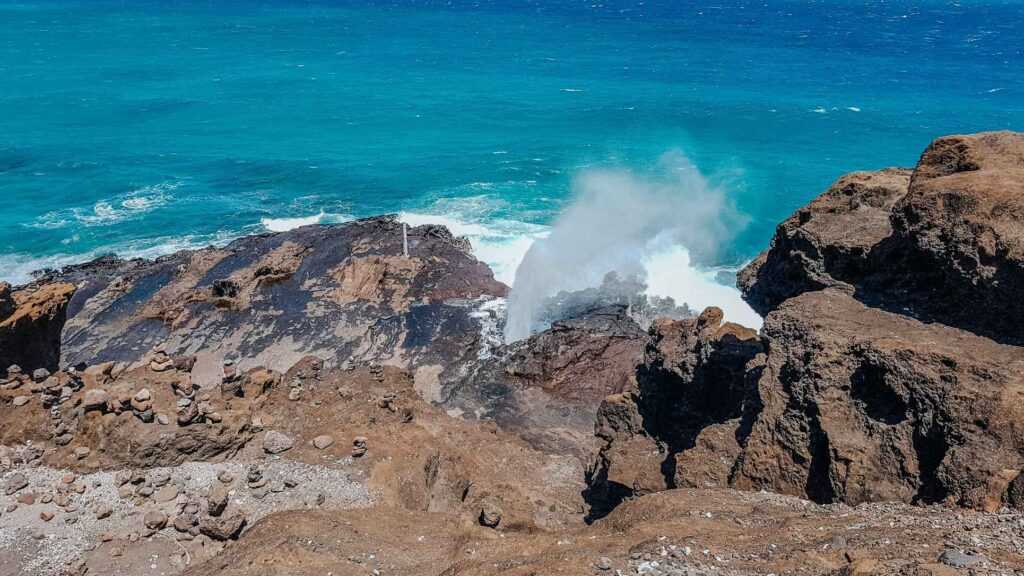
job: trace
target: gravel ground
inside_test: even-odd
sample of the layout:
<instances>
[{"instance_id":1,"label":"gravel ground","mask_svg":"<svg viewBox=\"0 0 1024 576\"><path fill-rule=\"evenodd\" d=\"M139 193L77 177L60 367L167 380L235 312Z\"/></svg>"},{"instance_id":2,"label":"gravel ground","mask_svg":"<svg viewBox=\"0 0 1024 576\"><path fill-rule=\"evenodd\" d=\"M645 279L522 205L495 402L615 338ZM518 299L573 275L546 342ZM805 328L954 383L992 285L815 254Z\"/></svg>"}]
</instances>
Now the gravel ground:
<instances>
[{"instance_id":1,"label":"gravel ground","mask_svg":"<svg viewBox=\"0 0 1024 576\"><path fill-rule=\"evenodd\" d=\"M82 494L69 490L69 506L61 508L54 502L42 503L43 495L55 496L67 471L41 467L19 467L5 472L0 478L1 489L14 473L25 474L30 485L11 496L0 490L0 575L48 576L59 573L67 565L98 545L104 533L121 540L144 532L142 515L153 510L163 511L173 521L177 506L187 497L203 497L210 487L219 482L218 475L226 471L235 478L230 487L228 511L245 513L249 525L270 513L316 506L328 509L347 509L370 506L372 500L362 481L351 477L343 459L335 465L311 465L275 457L253 461L236 461L221 463L193 462L170 468L158 468L142 471L149 479L166 471L170 476L169 484L179 487L179 498L165 502L157 502L153 496L136 503L136 497L120 498L114 472L98 472L77 477L72 486L81 484L86 488ZM246 485L247 469L252 462L259 466L270 490L261 498ZM100 504L109 505L113 512L108 518L98 519L93 509ZM177 538L177 532L169 525L153 537ZM33 504L17 503L17 497L30 492L36 496ZM50 521L44 521L40 516L44 511L55 515ZM286 480L294 487L285 487Z\"/></svg>"}]
</instances>

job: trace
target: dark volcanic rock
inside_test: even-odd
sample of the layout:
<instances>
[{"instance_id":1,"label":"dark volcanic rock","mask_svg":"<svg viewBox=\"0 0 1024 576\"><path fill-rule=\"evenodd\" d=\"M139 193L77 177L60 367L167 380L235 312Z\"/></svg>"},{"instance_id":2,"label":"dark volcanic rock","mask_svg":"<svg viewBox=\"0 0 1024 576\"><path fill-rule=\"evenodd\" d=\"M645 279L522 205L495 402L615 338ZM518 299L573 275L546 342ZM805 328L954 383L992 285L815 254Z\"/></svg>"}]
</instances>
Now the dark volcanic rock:
<instances>
[{"instance_id":1,"label":"dark volcanic rock","mask_svg":"<svg viewBox=\"0 0 1024 576\"><path fill-rule=\"evenodd\" d=\"M1024 134L1000 132L939 138L926 149L908 182L906 171L893 170L844 176L828 191L779 226L771 247L739 274L738 283L750 305L764 315L789 297L827 287L844 288L867 304L930 321L959 327L1008 343L1024 343L1024 225Z\"/></svg>"},{"instance_id":2,"label":"dark volcanic rock","mask_svg":"<svg viewBox=\"0 0 1024 576\"><path fill-rule=\"evenodd\" d=\"M610 306L586 311L576 317L557 321L548 329L527 339L497 349L470 365L467 376L449 391L447 403L463 411L494 419L502 426L530 440L534 445L557 451L575 451L582 455L589 454L593 443L592 433L594 417L604 396L635 388L635 372L648 336L628 314L626 306Z\"/></svg>"},{"instance_id":3,"label":"dark volcanic rock","mask_svg":"<svg viewBox=\"0 0 1024 576\"><path fill-rule=\"evenodd\" d=\"M218 365L223 358L238 358L238 371L262 365L282 372L306 355L316 355L331 364L353 361L387 362L410 366L428 363L444 368L475 357L482 344L480 322L471 315L483 300L504 295L508 288L496 281L488 268L469 253L465 242L455 238L443 227L424 226L408 229L410 257L403 256L402 224L395 217L379 217L336 226L309 226L286 232L245 237L223 248L184 251L152 261L120 261L109 258L43 275L36 283L69 282L80 287L71 302L62 340L62 365L138 360L157 346L172 356L196 356L198 366Z\"/></svg>"},{"instance_id":4,"label":"dark volcanic rock","mask_svg":"<svg viewBox=\"0 0 1024 576\"><path fill-rule=\"evenodd\" d=\"M8 284L0 285L0 371L12 365L18 365L28 372L41 368L55 370L59 364L61 330L65 323L67 307L76 287L66 283L53 283L11 292Z\"/></svg>"}]
</instances>

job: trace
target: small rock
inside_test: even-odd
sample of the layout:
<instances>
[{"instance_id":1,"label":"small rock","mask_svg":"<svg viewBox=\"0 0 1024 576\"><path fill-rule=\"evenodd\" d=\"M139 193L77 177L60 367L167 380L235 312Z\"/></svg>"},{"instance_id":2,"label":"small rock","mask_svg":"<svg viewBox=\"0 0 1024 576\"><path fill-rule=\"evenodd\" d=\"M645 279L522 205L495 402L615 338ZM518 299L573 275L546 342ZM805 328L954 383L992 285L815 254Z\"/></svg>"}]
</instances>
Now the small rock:
<instances>
[{"instance_id":1,"label":"small rock","mask_svg":"<svg viewBox=\"0 0 1024 576\"><path fill-rule=\"evenodd\" d=\"M21 473L16 473L10 476L5 485L5 495L11 495L26 487L29 483L26 477Z\"/></svg>"},{"instance_id":2,"label":"small rock","mask_svg":"<svg viewBox=\"0 0 1024 576\"><path fill-rule=\"evenodd\" d=\"M297 401L301 399L302 393L302 388L292 388L288 394L288 399L291 401Z\"/></svg>"},{"instance_id":3,"label":"small rock","mask_svg":"<svg viewBox=\"0 0 1024 576\"><path fill-rule=\"evenodd\" d=\"M367 438L361 436L357 436L353 441L353 445L351 455L356 458L361 457L366 454L368 450L367 443L368 442Z\"/></svg>"},{"instance_id":4,"label":"small rock","mask_svg":"<svg viewBox=\"0 0 1024 576\"><path fill-rule=\"evenodd\" d=\"M154 498L157 502L170 502L174 500L178 497L179 491L178 487L172 484L168 484L155 493Z\"/></svg>"},{"instance_id":5,"label":"small rock","mask_svg":"<svg viewBox=\"0 0 1024 576\"><path fill-rule=\"evenodd\" d=\"M36 499L34 492L23 492L17 495L16 501L20 504L27 505L33 505Z\"/></svg>"},{"instance_id":6,"label":"small rock","mask_svg":"<svg viewBox=\"0 0 1024 576\"><path fill-rule=\"evenodd\" d=\"M500 524L502 517L502 510L496 503L485 500L482 505L479 517L479 524L486 527L495 528Z\"/></svg>"},{"instance_id":7,"label":"small rock","mask_svg":"<svg viewBox=\"0 0 1024 576\"><path fill-rule=\"evenodd\" d=\"M200 521L199 528L201 533L214 540L223 541L231 539L236 539L246 524L246 517L240 513L236 513L230 516L219 518L205 518Z\"/></svg>"},{"instance_id":8,"label":"small rock","mask_svg":"<svg viewBox=\"0 0 1024 576\"><path fill-rule=\"evenodd\" d=\"M165 414L161 413L157 413L156 418L157 422L161 425L168 425L170 421L168 416Z\"/></svg>"},{"instance_id":9,"label":"small rock","mask_svg":"<svg viewBox=\"0 0 1024 576\"><path fill-rule=\"evenodd\" d=\"M610 558L605 557L601 557L595 564L595 568L601 571L609 571L612 567Z\"/></svg>"},{"instance_id":10,"label":"small rock","mask_svg":"<svg viewBox=\"0 0 1024 576\"><path fill-rule=\"evenodd\" d=\"M207 499L207 511L212 516L219 516L223 513L227 506L229 501L229 493L227 487L223 484L217 484L211 487L210 493Z\"/></svg>"},{"instance_id":11,"label":"small rock","mask_svg":"<svg viewBox=\"0 0 1024 576\"><path fill-rule=\"evenodd\" d=\"M970 554L954 550L946 550L939 556L939 561L946 565L958 568L967 568L975 566L985 561L985 557L978 555Z\"/></svg>"},{"instance_id":12,"label":"small rock","mask_svg":"<svg viewBox=\"0 0 1024 576\"><path fill-rule=\"evenodd\" d=\"M151 391L147 388L142 388L134 395L134 399L138 402L149 402L152 397Z\"/></svg>"},{"instance_id":13,"label":"small rock","mask_svg":"<svg viewBox=\"0 0 1024 576\"><path fill-rule=\"evenodd\" d=\"M77 476L74 472L70 472L63 475L61 479L61 483L68 485L73 484L77 480Z\"/></svg>"},{"instance_id":14,"label":"small rock","mask_svg":"<svg viewBox=\"0 0 1024 576\"><path fill-rule=\"evenodd\" d=\"M217 478L219 481L225 484L231 484L234 480L234 476L228 471L225 470L218 473Z\"/></svg>"},{"instance_id":15,"label":"small rock","mask_svg":"<svg viewBox=\"0 0 1024 576\"><path fill-rule=\"evenodd\" d=\"M85 411L96 410L106 411L110 398L109 393L102 389L91 389L86 392L83 397L83 408Z\"/></svg>"},{"instance_id":16,"label":"small rock","mask_svg":"<svg viewBox=\"0 0 1024 576\"><path fill-rule=\"evenodd\" d=\"M91 450L87 447L78 447L74 449L74 454L76 458L80 460L86 458L90 454Z\"/></svg>"},{"instance_id":17,"label":"small rock","mask_svg":"<svg viewBox=\"0 0 1024 576\"><path fill-rule=\"evenodd\" d=\"M23 396L17 396L13 399L12 404L17 407L22 406L26 404L30 401L30 397L22 395Z\"/></svg>"},{"instance_id":18,"label":"small rock","mask_svg":"<svg viewBox=\"0 0 1024 576\"><path fill-rule=\"evenodd\" d=\"M47 522L51 521L54 517L54 513L49 511L42 511L39 516L42 521Z\"/></svg>"},{"instance_id":19,"label":"small rock","mask_svg":"<svg viewBox=\"0 0 1024 576\"><path fill-rule=\"evenodd\" d=\"M94 513L97 519L104 519L109 517L112 515L113 511L112 507L108 504L102 503L98 503L94 509Z\"/></svg>"},{"instance_id":20,"label":"small rock","mask_svg":"<svg viewBox=\"0 0 1024 576\"><path fill-rule=\"evenodd\" d=\"M145 514L143 519L144 525L148 530L162 530L167 524L168 518L164 513L157 511L152 511Z\"/></svg>"},{"instance_id":21,"label":"small rock","mask_svg":"<svg viewBox=\"0 0 1024 576\"><path fill-rule=\"evenodd\" d=\"M264 437L263 444L264 451L269 454L277 454L291 449L293 445L293 440L288 436L282 433L275 431L268 431Z\"/></svg>"},{"instance_id":22,"label":"small rock","mask_svg":"<svg viewBox=\"0 0 1024 576\"><path fill-rule=\"evenodd\" d=\"M43 368L39 368L34 370L32 374L32 379L36 382L42 382L49 378L51 374L47 369Z\"/></svg>"},{"instance_id":23,"label":"small rock","mask_svg":"<svg viewBox=\"0 0 1024 576\"><path fill-rule=\"evenodd\" d=\"M314 438L312 442L313 446L318 449L322 450L327 448L332 445L334 441L333 437L326 435L321 435Z\"/></svg>"}]
</instances>

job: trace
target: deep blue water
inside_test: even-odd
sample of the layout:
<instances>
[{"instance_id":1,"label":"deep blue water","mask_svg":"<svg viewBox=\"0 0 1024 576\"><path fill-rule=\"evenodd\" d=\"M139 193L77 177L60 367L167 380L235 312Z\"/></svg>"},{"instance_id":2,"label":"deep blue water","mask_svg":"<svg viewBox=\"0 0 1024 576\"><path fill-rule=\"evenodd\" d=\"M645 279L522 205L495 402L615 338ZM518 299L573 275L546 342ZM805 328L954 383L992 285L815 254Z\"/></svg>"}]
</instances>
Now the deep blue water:
<instances>
[{"instance_id":1,"label":"deep blue water","mask_svg":"<svg viewBox=\"0 0 1024 576\"><path fill-rule=\"evenodd\" d=\"M280 219L331 220L404 210L413 219L443 216L473 236L485 259L505 268L525 237L543 230L571 202L570 182L589 169L612 166L644 174L669 150L684 153L749 219L715 256L719 264L737 264L766 246L775 224L846 171L912 164L927 143L939 134L1024 128L1024 9L1019 1L797 1L639 2L622 0L505 2L379 2L68 0L0 2L0 278L23 280L31 268L80 260L106 251L147 255L296 223Z\"/></svg>"}]
</instances>

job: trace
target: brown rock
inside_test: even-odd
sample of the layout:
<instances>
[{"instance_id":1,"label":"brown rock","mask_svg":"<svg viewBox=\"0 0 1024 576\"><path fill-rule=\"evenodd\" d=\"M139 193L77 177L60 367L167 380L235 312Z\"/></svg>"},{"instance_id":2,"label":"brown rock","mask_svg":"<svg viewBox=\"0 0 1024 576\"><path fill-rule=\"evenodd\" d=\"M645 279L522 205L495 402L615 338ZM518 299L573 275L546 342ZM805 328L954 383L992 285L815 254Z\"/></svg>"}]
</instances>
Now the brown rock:
<instances>
[{"instance_id":1,"label":"brown rock","mask_svg":"<svg viewBox=\"0 0 1024 576\"><path fill-rule=\"evenodd\" d=\"M210 516L220 516L224 511L228 505L229 499L229 489L222 483L217 483L210 488L210 492L207 498L207 511Z\"/></svg>"},{"instance_id":2,"label":"brown rock","mask_svg":"<svg viewBox=\"0 0 1024 576\"><path fill-rule=\"evenodd\" d=\"M152 511L145 514L143 521L145 527L150 530L162 530L167 524L168 518L164 513L156 511Z\"/></svg>"},{"instance_id":3,"label":"brown rock","mask_svg":"<svg viewBox=\"0 0 1024 576\"><path fill-rule=\"evenodd\" d=\"M246 523L246 517L240 513L236 513L230 516L215 518L207 517L202 519L199 524L199 528L201 533L214 540L223 541L237 539Z\"/></svg>"},{"instance_id":4,"label":"brown rock","mask_svg":"<svg viewBox=\"0 0 1024 576\"><path fill-rule=\"evenodd\" d=\"M322 450L327 448L332 445L334 441L333 437L326 435L322 435L315 437L312 441L313 446L318 449Z\"/></svg>"},{"instance_id":5,"label":"brown rock","mask_svg":"<svg viewBox=\"0 0 1024 576\"><path fill-rule=\"evenodd\" d=\"M68 304L76 289L72 283L55 282L13 292L8 284L0 288L0 366L20 365L30 369L42 367L56 370L60 357L60 337L66 318Z\"/></svg>"}]
</instances>

